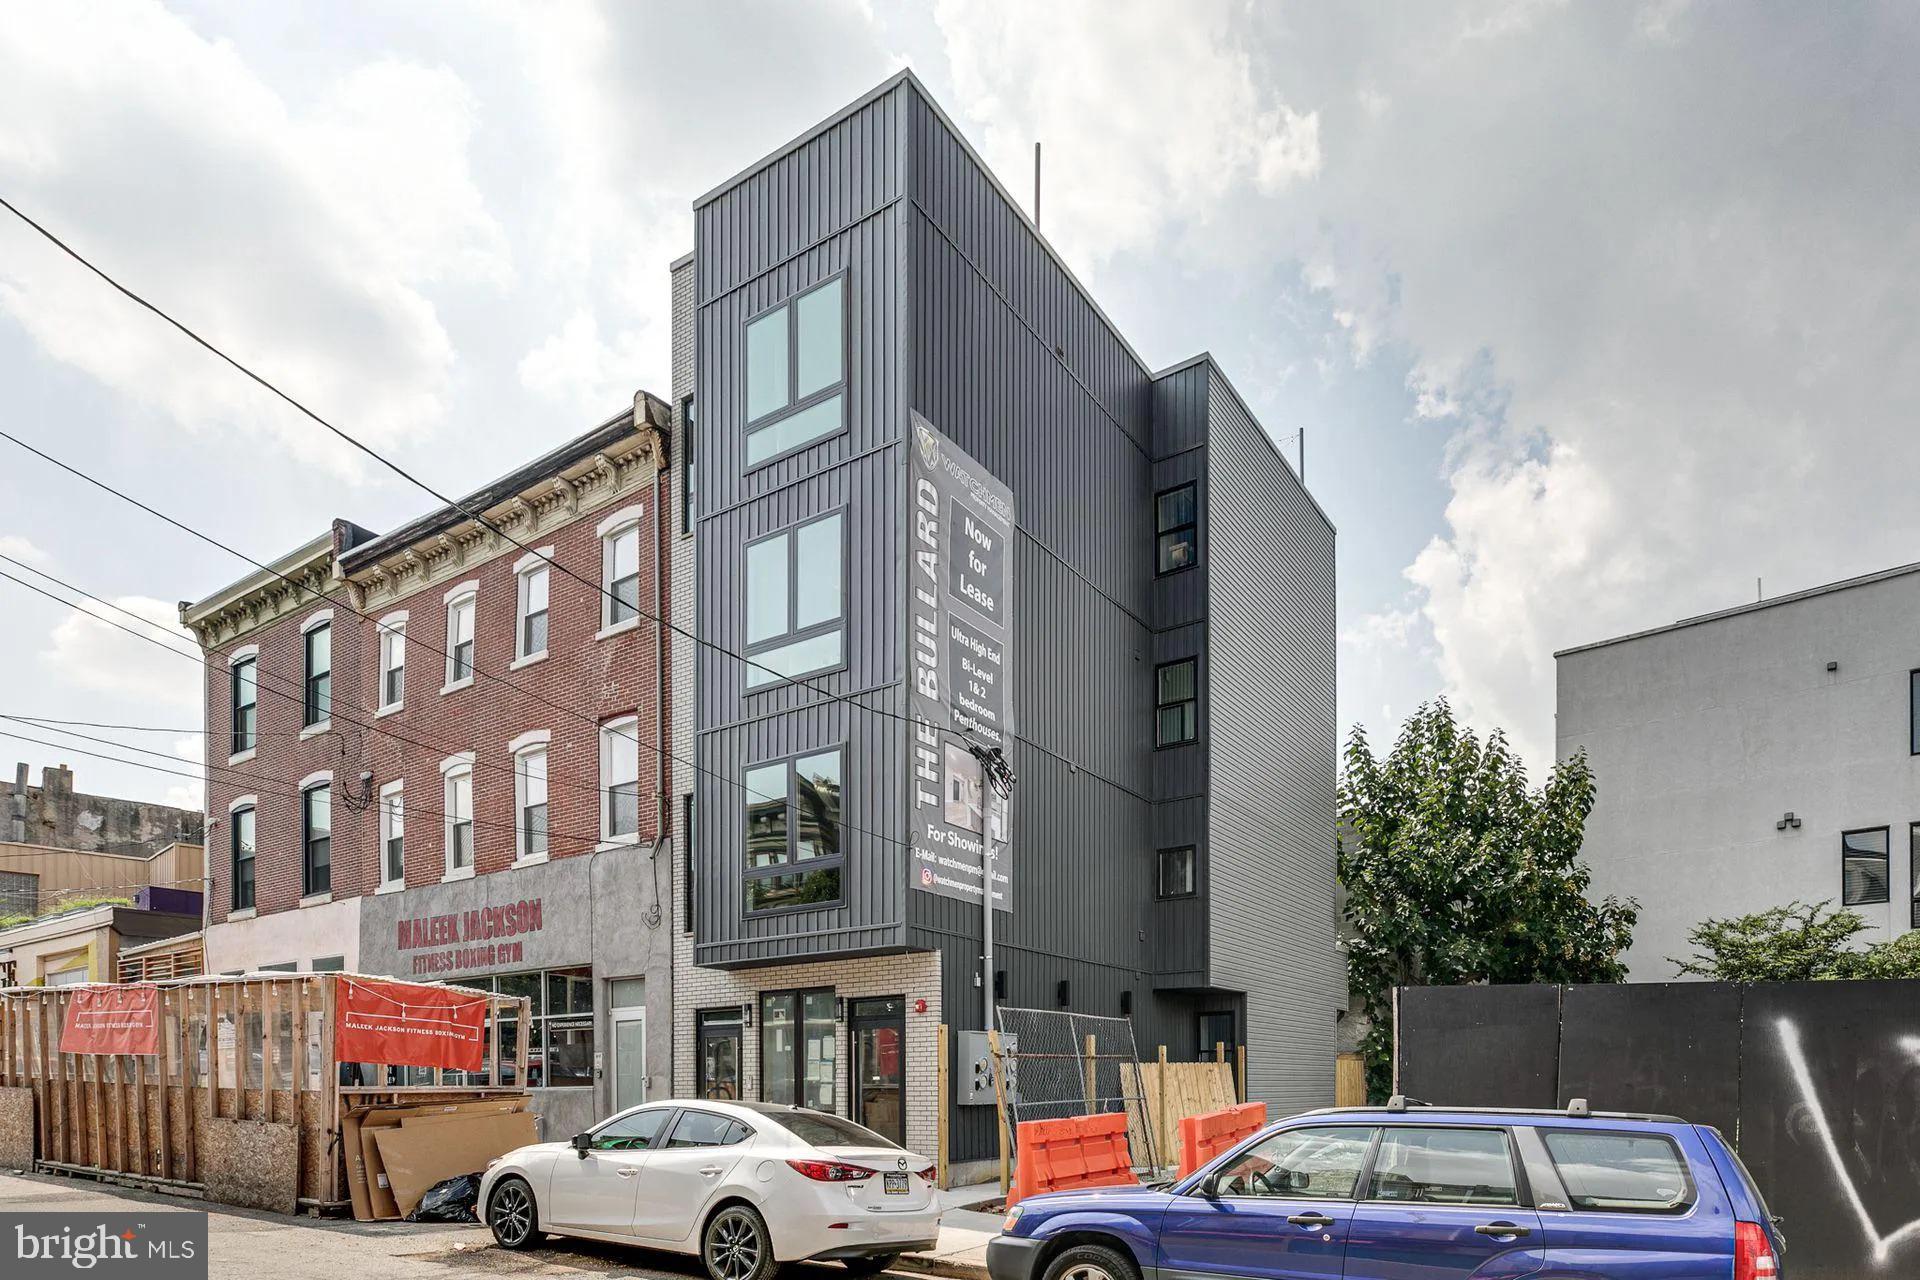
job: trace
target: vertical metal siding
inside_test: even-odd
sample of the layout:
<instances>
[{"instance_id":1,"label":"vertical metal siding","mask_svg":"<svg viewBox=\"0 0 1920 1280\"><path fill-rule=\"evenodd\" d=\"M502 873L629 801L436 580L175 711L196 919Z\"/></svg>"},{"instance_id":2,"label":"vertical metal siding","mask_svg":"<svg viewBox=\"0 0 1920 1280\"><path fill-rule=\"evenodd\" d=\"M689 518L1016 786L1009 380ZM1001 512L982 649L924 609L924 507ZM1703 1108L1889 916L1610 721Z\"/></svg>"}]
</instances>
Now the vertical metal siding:
<instances>
[{"instance_id":1,"label":"vertical metal siding","mask_svg":"<svg viewBox=\"0 0 1920 1280\"><path fill-rule=\"evenodd\" d=\"M1208 747L1210 758L1210 970L1213 984L1245 990L1250 1095L1289 1111L1325 1104L1332 1099L1335 1015L1343 1000L1345 977L1335 946L1334 851L1336 741L1334 531L1216 369L1210 379L1209 461L1211 618Z\"/></svg>"}]
</instances>

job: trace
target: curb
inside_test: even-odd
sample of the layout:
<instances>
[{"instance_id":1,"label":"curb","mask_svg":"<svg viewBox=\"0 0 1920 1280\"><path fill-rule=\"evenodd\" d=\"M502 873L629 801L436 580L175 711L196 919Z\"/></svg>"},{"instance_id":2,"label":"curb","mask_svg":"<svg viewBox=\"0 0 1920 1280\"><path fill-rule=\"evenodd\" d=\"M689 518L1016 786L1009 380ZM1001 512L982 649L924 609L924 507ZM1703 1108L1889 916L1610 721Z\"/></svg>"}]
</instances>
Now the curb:
<instances>
[{"instance_id":1,"label":"curb","mask_svg":"<svg viewBox=\"0 0 1920 1280\"><path fill-rule=\"evenodd\" d=\"M950 1280L987 1280L988 1273L984 1263L926 1254L900 1256L891 1269L892 1272L924 1276L946 1277Z\"/></svg>"}]
</instances>

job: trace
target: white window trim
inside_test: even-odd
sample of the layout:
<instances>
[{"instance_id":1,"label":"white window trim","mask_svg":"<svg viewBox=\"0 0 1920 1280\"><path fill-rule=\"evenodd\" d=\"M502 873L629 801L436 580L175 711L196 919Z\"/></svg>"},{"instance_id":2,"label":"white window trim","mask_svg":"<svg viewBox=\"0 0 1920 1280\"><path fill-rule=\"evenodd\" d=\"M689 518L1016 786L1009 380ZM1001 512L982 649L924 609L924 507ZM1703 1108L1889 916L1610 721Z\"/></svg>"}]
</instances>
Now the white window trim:
<instances>
[{"instance_id":1,"label":"white window trim","mask_svg":"<svg viewBox=\"0 0 1920 1280\"><path fill-rule=\"evenodd\" d=\"M550 730L538 729L524 732L509 743L508 752L514 776L514 825L515 857L513 865L517 867L538 865L549 861L550 854L545 852L537 855L526 855L523 845L524 834L521 823L524 801L519 757L530 750L538 749L548 753L548 811L551 816L551 779ZM549 848L551 844L551 829L549 820Z\"/></svg>"},{"instance_id":2,"label":"white window trim","mask_svg":"<svg viewBox=\"0 0 1920 1280\"><path fill-rule=\"evenodd\" d=\"M596 741L598 753L597 778L600 841L595 852L635 845L639 840L639 832L618 836L609 835L610 817L607 788L604 777L608 737L621 730L632 728L635 736L636 785L642 772L638 766L638 714L633 714L602 723Z\"/></svg>"},{"instance_id":3,"label":"white window trim","mask_svg":"<svg viewBox=\"0 0 1920 1280\"><path fill-rule=\"evenodd\" d=\"M314 786L323 784L331 786L333 781L333 770L322 770L310 774L300 782L299 789L303 792Z\"/></svg>"},{"instance_id":4,"label":"white window trim","mask_svg":"<svg viewBox=\"0 0 1920 1280\"><path fill-rule=\"evenodd\" d=\"M442 761L439 768L443 780L442 819L443 841L443 883L474 878L477 865L477 838L470 849L473 858L466 867L457 869L451 867L453 808L446 795L456 774L465 773L469 780L470 797L475 754L471 750L451 756Z\"/></svg>"},{"instance_id":5,"label":"white window trim","mask_svg":"<svg viewBox=\"0 0 1920 1280\"><path fill-rule=\"evenodd\" d=\"M332 625L333 611L330 607L315 611L302 621L301 630L304 646L304 637L313 630L323 625ZM328 718L309 726L302 727L298 740L304 741L331 730L330 713ZM306 656L303 648L302 659L302 695L304 699L307 673L305 669ZM234 763L239 758L233 758L228 763ZM329 676L332 672L330 656Z\"/></svg>"},{"instance_id":6,"label":"white window trim","mask_svg":"<svg viewBox=\"0 0 1920 1280\"><path fill-rule=\"evenodd\" d=\"M331 731L331 722L330 718L305 727L300 731L299 740L304 741Z\"/></svg>"},{"instance_id":7,"label":"white window trim","mask_svg":"<svg viewBox=\"0 0 1920 1280\"><path fill-rule=\"evenodd\" d=\"M392 880L387 877L386 847L389 835L387 828L389 803L393 797L400 796L402 804L402 820L405 821L404 779L397 779L382 786L379 791L379 804L376 836L378 843L378 863L380 871L380 881L376 893L395 893L405 888L404 864L401 879Z\"/></svg>"},{"instance_id":8,"label":"white window trim","mask_svg":"<svg viewBox=\"0 0 1920 1280\"><path fill-rule=\"evenodd\" d=\"M254 807L257 812L258 802L257 796L250 794L241 796L230 802L228 812L230 816L241 808Z\"/></svg>"},{"instance_id":9,"label":"white window trim","mask_svg":"<svg viewBox=\"0 0 1920 1280\"><path fill-rule=\"evenodd\" d=\"M596 640L603 640L637 628L645 617L638 612L635 617L618 623L607 623L612 603L611 585L607 580L607 544L614 537L630 528L638 528L645 519L645 504L636 504L611 512L595 527L601 550L600 613L602 625L596 633Z\"/></svg>"},{"instance_id":10,"label":"white window trim","mask_svg":"<svg viewBox=\"0 0 1920 1280\"><path fill-rule=\"evenodd\" d=\"M514 658L508 669L516 670L545 659L549 652L548 648L525 654L519 653L524 631L527 578L533 571L544 570L549 571L549 646L551 642L551 570L553 566L554 546L540 547L519 559L514 566L515 580L515 596Z\"/></svg>"},{"instance_id":11,"label":"white window trim","mask_svg":"<svg viewBox=\"0 0 1920 1280\"><path fill-rule=\"evenodd\" d=\"M301 631L303 635L321 625L331 623L333 619L333 610L329 608L323 608L312 613L302 622Z\"/></svg>"},{"instance_id":12,"label":"white window trim","mask_svg":"<svg viewBox=\"0 0 1920 1280\"><path fill-rule=\"evenodd\" d=\"M468 580L448 589L443 598L445 615L449 623L454 605L463 598L470 597L474 598L474 645L475 653L474 672L477 673L477 649L478 619L477 598L479 587L478 580ZM442 695L471 686L474 682L475 673L458 680L445 679L452 673L454 644L450 633L446 638L446 655L443 667L443 684L441 691Z\"/></svg>"},{"instance_id":13,"label":"white window trim","mask_svg":"<svg viewBox=\"0 0 1920 1280\"><path fill-rule=\"evenodd\" d=\"M333 893L330 890L307 896L298 900L298 906L302 908L326 904L333 901Z\"/></svg>"},{"instance_id":14,"label":"white window trim","mask_svg":"<svg viewBox=\"0 0 1920 1280\"><path fill-rule=\"evenodd\" d=\"M252 907L244 909L229 911L224 918L226 922L234 922L251 920L257 917L257 908Z\"/></svg>"},{"instance_id":15,"label":"white window trim","mask_svg":"<svg viewBox=\"0 0 1920 1280\"><path fill-rule=\"evenodd\" d=\"M255 701L256 719L255 746L238 753L229 753L228 765L243 763L256 757L258 746L258 666L259 647L256 643L237 648L226 656L229 668L245 660L252 659L256 661L255 685L256 689ZM228 696L228 712L232 716L232 689L229 681ZM228 742L232 741L232 727L229 723Z\"/></svg>"},{"instance_id":16,"label":"white window trim","mask_svg":"<svg viewBox=\"0 0 1920 1280\"><path fill-rule=\"evenodd\" d=\"M387 716L404 709L405 701L404 691L400 700L392 703L385 702L384 698L386 686L386 638L388 634L396 634L405 639L409 617L409 610L398 610L384 616L376 622L376 669L377 692L380 702L376 712L376 718Z\"/></svg>"}]
</instances>

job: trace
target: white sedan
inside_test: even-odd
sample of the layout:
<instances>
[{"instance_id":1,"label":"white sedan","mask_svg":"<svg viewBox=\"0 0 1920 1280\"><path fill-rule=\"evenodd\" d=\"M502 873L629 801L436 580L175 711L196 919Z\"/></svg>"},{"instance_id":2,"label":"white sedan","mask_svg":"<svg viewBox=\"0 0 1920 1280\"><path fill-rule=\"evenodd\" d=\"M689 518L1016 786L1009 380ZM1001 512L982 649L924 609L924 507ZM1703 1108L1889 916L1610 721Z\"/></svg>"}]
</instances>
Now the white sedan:
<instances>
[{"instance_id":1,"label":"white sedan","mask_svg":"<svg viewBox=\"0 0 1920 1280\"><path fill-rule=\"evenodd\" d=\"M505 1249L528 1249L547 1232L699 1255L713 1280L767 1280L782 1262L838 1259L859 1276L882 1271L904 1252L934 1248L940 1223L931 1162L848 1120L806 1108L751 1102L668 1101L630 1108L567 1142L541 1143L513 1150L491 1164L478 1193L481 1217Z\"/></svg>"}]
</instances>

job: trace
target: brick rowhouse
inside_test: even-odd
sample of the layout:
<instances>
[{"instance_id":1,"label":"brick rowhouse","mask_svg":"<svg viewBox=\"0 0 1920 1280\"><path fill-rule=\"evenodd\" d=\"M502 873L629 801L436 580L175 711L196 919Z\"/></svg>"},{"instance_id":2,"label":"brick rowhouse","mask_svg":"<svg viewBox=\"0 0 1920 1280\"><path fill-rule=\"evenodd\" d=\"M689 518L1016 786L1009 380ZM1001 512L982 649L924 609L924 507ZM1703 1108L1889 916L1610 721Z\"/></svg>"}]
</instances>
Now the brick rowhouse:
<instances>
[{"instance_id":1,"label":"brick rowhouse","mask_svg":"<svg viewBox=\"0 0 1920 1280\"><path fill-rule=\"evenodd\" d=\"M642 392L633 408L451 505L380 536L345 521L272 566L181 610L205 649L210 971L335 968L507 990L533 997L529 1074L547 1127L566 1134L612 1107L665 1093L670 1075L671 987L669 714L672 661L668 583L679 537L668 406ZM304 793L330 787L331 828L327 884L309 883ZM325 626L331 640L331 714L307 725L308 635ZM253 746L234 742L234 663L253 662L257 733ZM236 899L236 809L253 811L253 902ZM545 570L545 647L533 650L524 614L531 604L522 577ZM539 790L531 771L544 751L545 852L521 809ZM470 778L470 838L452 831L460 775ZM472 610L470 661L450 633L457 605ZM383 636L404 636L404 674L393 688ZM458 510L481 513L505 538Z\"/></svg>"}]
</instances>

